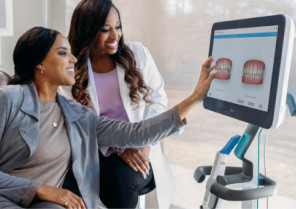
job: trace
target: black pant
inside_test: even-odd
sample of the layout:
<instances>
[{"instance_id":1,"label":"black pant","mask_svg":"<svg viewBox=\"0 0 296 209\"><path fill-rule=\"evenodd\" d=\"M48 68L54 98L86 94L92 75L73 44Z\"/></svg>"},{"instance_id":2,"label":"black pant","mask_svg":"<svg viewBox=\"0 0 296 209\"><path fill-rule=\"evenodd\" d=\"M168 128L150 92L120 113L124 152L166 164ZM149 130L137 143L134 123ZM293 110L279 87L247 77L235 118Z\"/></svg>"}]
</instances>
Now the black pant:
<instances>
[{"instance_id":1,"label":"black pant","mask_svg":"<svg viewBox=\"0 0 296 209\"><path fill-rule=\"evenodd\" d=\"M143 189L148 187L150 192L155 188L155 184L152 170L150 166L149 174L146 179L143 178L140 172L136 172L125 163L117 154L113 154L109 157L105 157L100 154L100 169L101 167L100 176L100 198L104 205L109 208L135 208L137 204L139 195Z\"/></svg>"}]
</instances>

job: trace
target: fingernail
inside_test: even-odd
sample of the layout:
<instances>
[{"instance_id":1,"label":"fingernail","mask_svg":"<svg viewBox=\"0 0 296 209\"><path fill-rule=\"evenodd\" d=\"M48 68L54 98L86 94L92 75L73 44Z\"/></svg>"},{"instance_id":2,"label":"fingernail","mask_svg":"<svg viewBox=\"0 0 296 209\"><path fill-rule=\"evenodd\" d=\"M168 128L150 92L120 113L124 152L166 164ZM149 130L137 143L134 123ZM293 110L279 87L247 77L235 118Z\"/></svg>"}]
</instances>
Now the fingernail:
<instances>
[{"instance_id":1,"label":"fingernail","mask_svg":"<svg viewBox=\"0 0 296 209\"><path fill-rule=\"evenodd\" d=\"M144 177L145 180L147 177L147 175L146 174L143 175Z\"/></svg>"}]
</instances>

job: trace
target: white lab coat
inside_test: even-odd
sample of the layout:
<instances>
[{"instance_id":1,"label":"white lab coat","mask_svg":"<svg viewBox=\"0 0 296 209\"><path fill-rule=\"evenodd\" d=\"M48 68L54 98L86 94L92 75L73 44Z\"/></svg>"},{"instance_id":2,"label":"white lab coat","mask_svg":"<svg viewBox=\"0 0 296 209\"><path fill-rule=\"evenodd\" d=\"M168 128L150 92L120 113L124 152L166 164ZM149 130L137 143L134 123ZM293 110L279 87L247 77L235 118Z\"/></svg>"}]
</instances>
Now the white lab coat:
<instances>
[{"instance_id":1,"label":"white lab coat","mask_svg":"<svg viewBox=\"0 0 296 209\"><path fill-rule=\"evenodd\" d=\"M128 42L126 43L134 53L137 66L138 69L142 71L144 80L147 86L153 89L152 93L148 98L154 102L147 108L143 99L137 109L131 105L131 101L129 95L129 89L127 84L124 80L124 70L120 65L116 65L121 98L130 122L137 122L154 116L167 110L167 104L168 100L164 88L164 82L148 49L138 42ZM155 144L157 145L151 146L149 158L152 166L155 181L159 208L163 209L168 208L172 200L174 188L173 176L171 170L167 161L162 153L160 143ZM97 96L91 64L89 59L88 61L88 69L89 79L88 92L90 96L92 106L95 112L100 116L99 103ZM61 88L61 93L65 95L70 95L66 88ZM109 147L101 147L100 150L105 155Z\"/></svg>"}]
</instances>

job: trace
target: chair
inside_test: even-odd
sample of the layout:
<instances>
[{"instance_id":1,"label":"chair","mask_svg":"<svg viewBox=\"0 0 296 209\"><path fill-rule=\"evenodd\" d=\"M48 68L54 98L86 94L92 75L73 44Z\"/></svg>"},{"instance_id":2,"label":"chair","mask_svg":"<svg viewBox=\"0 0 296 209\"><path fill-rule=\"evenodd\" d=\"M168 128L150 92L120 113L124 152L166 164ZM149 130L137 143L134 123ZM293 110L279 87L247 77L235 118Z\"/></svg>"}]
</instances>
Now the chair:
<instances>
[{"instance_id":1,"label":"chair","mask_svg":"<svg viewBox=\"0 0 296 209\"><path fill-rule=\"evenodd\" d=\"M8 74L3 71L0 70L0 86L7 85L8 81L9 81L10 77Z\"/></svg>"}]
</instances>

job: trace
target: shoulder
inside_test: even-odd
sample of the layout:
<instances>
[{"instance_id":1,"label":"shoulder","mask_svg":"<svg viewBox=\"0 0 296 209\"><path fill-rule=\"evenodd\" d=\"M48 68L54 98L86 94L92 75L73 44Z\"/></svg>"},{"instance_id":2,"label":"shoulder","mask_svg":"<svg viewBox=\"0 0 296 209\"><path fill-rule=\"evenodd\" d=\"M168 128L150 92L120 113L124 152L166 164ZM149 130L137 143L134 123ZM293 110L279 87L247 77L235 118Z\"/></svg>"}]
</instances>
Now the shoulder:
<instances>
[{"instance_id":1,"label":"shoulder","mask_svg":"<svg viewBox=\"0 0 296 209\"><path fill-rule=\"evenodd\" d=\"M135 52L140 53L142 52L143 53L145 47L141 42L129 41L124 43L127 45L135 54Z\"/></svg>"},{"instance_id":2,"label":"shoulder","mask_svg":"<svg viewBox=\"0 0 296 209\"><path fill-rule=\"evenodd\" d=\"M141 69L143 69L143 67L145 67L151 56L149 50L140 42L125 42L126 45L131 49L134 54L136 62L137 62L137 66Z\"/></svg>"},{"instance_id":3,"label":"shoulder","mask_svg":"<svg viewBox=\"0 0 296 209\"><path fill-rule=\"evenodd\" d=\"M20 85L5 85L0 87L0 104L6 103L13 103L11 102L17 103L21 103L19 102L23 100L23 87Z\"/></svg>"},{"instance_id":4,"label":"shoulder","mask_svg":"<svg viewBox=\"0 0 296 209\"><path fill-rule=\"evenodd\" d=\"M80 115L81 116L92 115L96 116L96 115L91 108L89 108L81 104L75 100L73 99L69 99L64 96L60 94L58 94L58 97L60 101L60 103L64 108L65 110L67 115L78 116Z\"/></svg>"}]
</instances>

